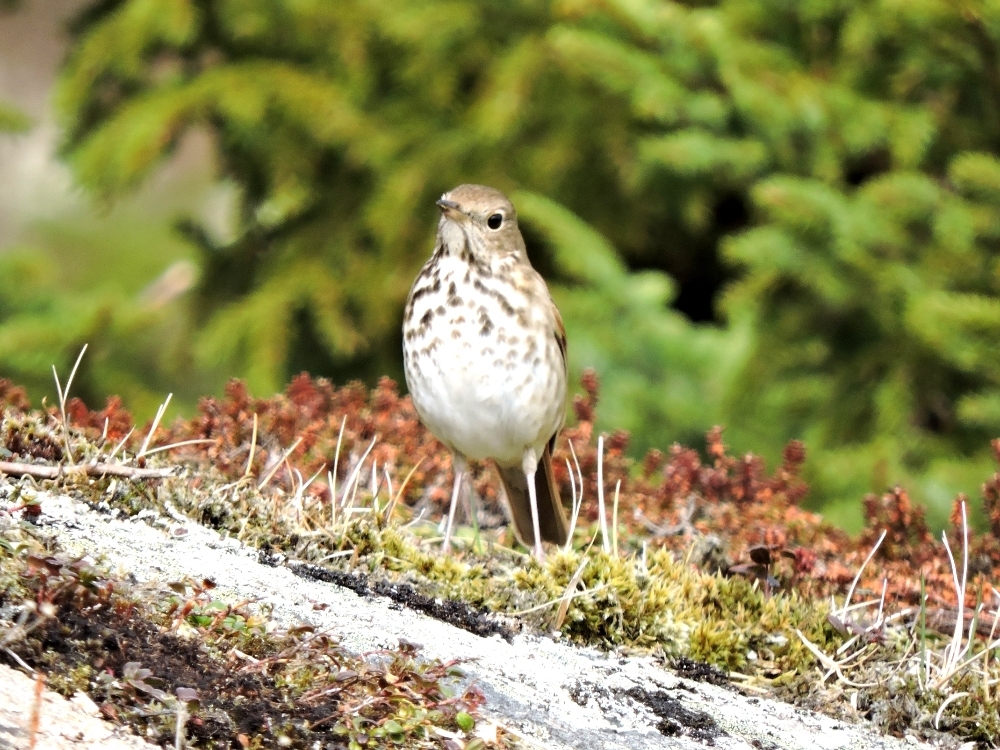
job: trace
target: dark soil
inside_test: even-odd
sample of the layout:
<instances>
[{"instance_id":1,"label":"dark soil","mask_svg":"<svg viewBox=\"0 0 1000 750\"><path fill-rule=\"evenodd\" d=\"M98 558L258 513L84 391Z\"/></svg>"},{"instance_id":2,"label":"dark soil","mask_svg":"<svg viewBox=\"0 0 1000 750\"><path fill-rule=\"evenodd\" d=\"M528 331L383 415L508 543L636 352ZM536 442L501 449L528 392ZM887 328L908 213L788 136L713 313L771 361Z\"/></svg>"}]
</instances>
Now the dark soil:
<instances>
[{"instance_id":1,"label":"dark soil","mask_svg":"<svg viewBox=\"0 0 1000 750\"><path fill-rule=\"evenodd\" d=\"M509 642L521 629L521 624L512 618L502 616L487 610L475 608L464 602L450 599L438 599L422 594L409 584L375 580L363 573L345 572L305 563L289 561L285 564L298 576L333 583L351 590L360 596L384 596L399 604L482 637L500 636ZM272 556L261 554L261 562L273 565L279 562Z\"/></svg>"},{"instance_id":2,"label":"dark soil","mask_svg":"<svg viewBox=\"0 0 1000 750\"><path fill-rule=\"evenodd\" d=\"M11 647L30 666L70 679L70 673L80 674L80 668L90 666L93 689L89 692L107 718L121 722L127 716L145 725L147 738L163 745L173 742L175 713L155 707L149 695L123 678L126 663L137 662L153 674L133 684L155 684L171 696L179 686L197 689L200 706L187 722L187 737L202 747L231 748L238 735L259 736L275 742L281 734L334 749L347 746L329 731L313 731L305 728L336 711L336 698L308 706L292 700L287 692L276 687L272 679L265 674L247 672L207 652L199 640L184 640L131 613L119 614L104 608L85 612L67 610L32 633L29 638ZM18 665L0 650L0 658L14 668ZM120 678L116 681L99 679L101 673Z\"/></svg>"},{"instance_id":3,"label":"dark soil","mask_svg":"<svg viewBox=\"0 0 1000 750\"><path fill-rule=\"evenodd\" d=\"M669 664L671 668L678 676L699 682L703 682L719 686L726 686L730 684L728 676L719 668L707 663L698 661L685 656L681 656L670 660Z\"/></svg>"},{"instance_id":4,"label":"dark soil","mask_svg":"<svg viewBox=\"0 0 1000 750\"><path fill-rule=\"evenodd\" d=\"M634 687L625 692L626 695L649 708L659 719L656 726L659 731L666 736L685 735L709 745L714 745L716 737L726 735L717 725L712 717L703 712L690 709L682 705L680 701L662 690L649 691L638 687Z\"/></svg>"}]
</instances>

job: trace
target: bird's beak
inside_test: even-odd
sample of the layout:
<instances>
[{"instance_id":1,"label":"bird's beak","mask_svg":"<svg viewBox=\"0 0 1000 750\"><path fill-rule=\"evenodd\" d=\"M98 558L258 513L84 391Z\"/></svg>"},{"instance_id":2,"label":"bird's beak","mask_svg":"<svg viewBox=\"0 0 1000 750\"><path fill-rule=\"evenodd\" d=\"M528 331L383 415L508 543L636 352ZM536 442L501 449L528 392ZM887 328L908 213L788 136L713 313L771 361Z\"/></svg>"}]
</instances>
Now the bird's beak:
<instances>
[{"instance_id":1,"label":"bird's beak","mask_svg":"<svg viewBox=\"0 0 1000 750\"><path fill-rule=\"evenodd\" d=\"M441 198L435 204L441 209L442 213L450 218L458 218L463 215L457 202Z\"/></svg>"}]
</instances>

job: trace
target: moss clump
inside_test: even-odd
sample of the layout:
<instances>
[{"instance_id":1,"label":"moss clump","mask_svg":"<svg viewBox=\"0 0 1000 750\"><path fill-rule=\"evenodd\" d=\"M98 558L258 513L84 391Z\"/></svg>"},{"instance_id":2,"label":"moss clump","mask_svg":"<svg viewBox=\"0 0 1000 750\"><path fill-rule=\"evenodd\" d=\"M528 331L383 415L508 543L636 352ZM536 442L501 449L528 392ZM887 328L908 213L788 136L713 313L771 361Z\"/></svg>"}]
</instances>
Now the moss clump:
<instances>
[{"instance_id":1,"label":"moss clump","mask_svg":"<svg viewBox=\"0 0 1000 750\"><path fill-rule=\"evenodd\" d=\"M71 696L78 692L86 693L95 675L93 667L89 664L81 663L63 672L53 671L47 681L47 687L54 691L66 696Z\"/></svg>"},{"instance_id":2,"label":"moss clump","mask_svg":"<svg viewBox=\"0 0 1000 750\"><path fill-rule=\"evenodd\" d=\"M467 549L455 555L443 555L432 545L376 512L359 513L319 530L318 510L291 515L283 505L263 495L249 484L229 488L239 499L211 516L224 521L223 528L251 541L339 571L364 573L387 580L413 584L426 596L461 601L499 613L520 614L524 621L543 632L551 630L563 599L569 599L559 629L563 636L581 644L656 650L666 655L685 655L729 669L746 669L749 659L761 659L783 671L805 671L815 660L793 634L797 628L822 647L839 645L842 639L825 620L827 609L792 593L767 594L755 581L701 571L663 548L653 551L644 562L634 554L617 556L598 549L554 551L542 566L526 556L495 545L488 555ZM168 480L163 487L175 506L197 517L220 502L214 493L173 492L170 486L179 480Z\"/></svg>"}]
</instances>

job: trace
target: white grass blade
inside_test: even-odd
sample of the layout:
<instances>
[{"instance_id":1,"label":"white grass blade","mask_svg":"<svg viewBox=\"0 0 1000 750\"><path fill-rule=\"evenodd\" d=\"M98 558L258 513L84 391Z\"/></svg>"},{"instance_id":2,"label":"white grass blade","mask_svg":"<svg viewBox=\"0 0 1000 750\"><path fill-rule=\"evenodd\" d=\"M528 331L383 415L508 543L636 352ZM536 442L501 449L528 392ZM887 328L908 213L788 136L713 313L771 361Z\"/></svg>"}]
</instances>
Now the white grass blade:
<instances>
[{"instance_id":1,"label":"white grass blade","mask_svg":"<svg viewBox=\"0 0 1000 750\"><path fill-rule=\"evenodd\" d=\"M162 452L173 450L182 447L199 444L212 444L217 441L210 439L192 439L157 447L151 450L147 450L144 455L149 456Z\"/></svg>"},{"instance_id":2,"label":"white grass blade","mask_svg":"<svg viewBox=\"0 0 1000 750\"><path fill-rule=\"evenodd\" d=\"M351 505L353 506L353 498L357 490L357 482L360 481L360 471L366 459L373 449L379 436L375 435L371 442L353 469L344 487L344 495L341 499L341 507L345 507L345 501L350 493L352 497ZM338 456L339 454L339 442L338 444Z\"/></svg>"},{"instance_id":3,"label":"white grass blade","mask_svg":"<svg viewBox=\"0 0 1000 750\"><path fill-rule=\"evenodd\" d=\"M604 436L600 435L598 439L598 485L597 483L598 497L599 527L602 539L602 547L605 553L610 553L610 547L604 496L603 463L603 458Z\"/></svg>"},{"instance_id":4,"label":"white grass blade","mask_svg":"<svg viewBox=\"0 0 1000 750\"><path fill-rule=\"evenodd\" d=\"M346 422L346 415L343 416L339 431L335 454L335 459L332 472L331 493L331 500L335 505L337 501L336 481L339 465L339 459Z\"/></svg>"},{"instance_id":5,"label":"white grass blade","mask_svg":"<svg viewBox=\"0 0 1000 750\"><path fill-rule=\"evenodd\" d=\"M617 558L619 554L618 545L618 520L619 500L621 480L616 481L615 493L613 503L612 528L612 554Z\"/></svg>"},{"instance_id":6,"label":"white grass blade","mask_svg":"<svg viewBox=\"0 0 1000 750\"><path fill-rule=\"evenodd\" d=\"M89 344L84 344L76 360L66 384L65 388L62 388L55 365L51 366L56 385L63 431L63 435L66 452L70 463L74 463L69 433L69 425L65 407L72 384L80 364Z\"/></svg>"},{"instance_id":7,"label":"white grass blade","mask_svg":"<svg viewBox=\"0 0 1000 750\"><path fill-rule=\"evenodd\" d=\"M943 713L949 704L961 698L970 695L966 692L960 692L952 695L942 702L942 703L935 715L934 723L935 729L940 729L940 721L943 715Z\"/></svg>"},{"instance_id":8,"label":"white grass blade","mask_svg":"<svg viewBox=\"0 0 1000 750\"><path fill-rule=\"evenodd\" d=\"M331 516L330 521L331 524L335 523L337 514L337 505L335 493L336 481L332 471L328 470L327 474L328 484L330 495Z\"/></svg>"},{"instance_id":9,"label":"white grass blade","mask_svg":"<svg viewBox=\"0 0 1000 750\"><path fill-rule=\"evenodd\" d=\"M568 473L571 483L571 490L572 498L571 507L572 509L569 528L567 534L567 539L563 547L564 551L568 551L572 548L573 539L578 519L579 512L578 497L576 482L572 467L568 459L565 462L567 467Z\"/></svg>"},{"instance_id":10,"label":"white grass blade","mask_svg":"<svg viewBox=\"0 0 1000 750\"><path fill-rule=\"evenodd\" d=\"M172 398L172 393L169 393L165 400L160 406L154 419L149 432L146 437L136 457L141 458L145 456L150 443L169 404Z\"/></svg>"},{"instance_id":11,"label":"white grass blade","mask_svg":"<svg viewBox=\"0 0 1000 750\"><path fill-rule=\"evenodd\" d=\"M65 390L61 395L63 403L62 404L62 408L64 408L64 403L71 389L73 381L83 357L88 348L89 344L84 344L76 360L66 384Z\"/></svg>"},{"instance_id":12,"label":"white grass blade","mask_svg":"<svg viewBox=\"0 0 1000 750\"><path fill-rule=\"evenodd\" d=\"M279 460L275 462L272 468L262 480L258 484L258 489L262 489L267 484L277 471L302 441L302 437L298 437L293 443L285 452Z\"/></svg>"},{"instance_id":13,"label":"white grass blade","mask_svg":"<svg viewBox=\"0 0 1000 750\"><path fill-rule=\"evenodd\" d=\"M584 481L577 455L572 441L567 440L576 470L576 479L574 479L573 470L569 469L569 472L571 480L571 484L574 488L574 498L570 528L566 545L565 546L566 551L572 548L573 540L579 517L581 511L584 494ZM575 488L579 487L577 495ZM567 466L569 467L569 462L567 460Z\"/></svg>"},{"instance_id":14,"label":"white grass blade","mask_svg":"<svg viewBox=\"0 0 1000 750\"><path fill-rule=\"evenodd\" d=\"M115 457L119 450L121 450L134 431L136 427L132 427L129 431L115 447L112 452L109 456L107 460L109 463L113 461Z\"/></svg>"},{"instance_id":15,"label":"white grass blade","mask_svg":"<svg viewBox=\"0 0 1000 750\"><path fill-rule=\"evenodd\" d=\"M846 615L848 611L849 604L858 583L865 569L872 559L887 535L887 530L884 529L879 538L866 558L853 580L844 603L844 608L835 614L842 620L846 619Z\"/></svg>"}]
</instances>

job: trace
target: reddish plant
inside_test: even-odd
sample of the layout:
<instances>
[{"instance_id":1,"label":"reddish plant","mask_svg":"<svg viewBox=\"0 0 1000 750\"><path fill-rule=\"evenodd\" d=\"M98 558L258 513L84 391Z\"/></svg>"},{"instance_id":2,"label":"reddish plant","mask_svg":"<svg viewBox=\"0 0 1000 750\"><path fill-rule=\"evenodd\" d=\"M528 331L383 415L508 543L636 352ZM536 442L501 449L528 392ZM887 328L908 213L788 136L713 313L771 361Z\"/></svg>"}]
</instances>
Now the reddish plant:
<instances>
[{"instance_id":1,"label":"reddish plant","mask_svg":"<svg viewBox=\"0 0 1000 750\"><path fill-rule=\"evenodd\" d=\"M878 593L886 580L890 597L901 603L917 603L921 571L941 604L955 604L946 552L929 531L922 509L914 506L903 488L864 498L865 530L855 539L798 505L809 491L800 473L807 454L802 443L793 440L785 447L780 465L770 474L759 455L730 456L720 426L707 432L704 460L696 450L676 444L666 451L652 450L638 463L627 455L629 435L621 430L606 436L601 461L607 510L610 515L615 486L621 485L618 523L621 547L645 543L686 551L695 536L713 537L719 541L713 567L735 574L752 575L817 596L844 591L884 529L887 536L859 585L868 593ZM293 379L284 393L264 399L253 398L242 381L230 381L222 397L202 398L195 418L179 419L156 435L156 445L192 440L208 441L177 449L176 458L209 462L226 477L237 480L249 468L254 477L271 476L271 485L290 487L296 470L303 478L318 475L308 491L316 498L329 499L327 473L335 469L339 493L367 451L363 471L370 478L373 460L379 476L384 468L396 483L412 473L400 501L434 515L445 510L452 483L451 453L423 428L408 397L400 396L396 384L384 377L371 392L358 382L339 387L304 374ZM584 481L580 527L597 521L599 443L594 428L601 383L591 370L580 380L584 391L573 400L576 421L563 430L556 447L554 465L564 498L569 499L577 462ZM1000 471L983 485L984 506L992 534L971 534L968 542L976 573L995 579L1000 563ZM67 404L73 425L97 435L107 426L108 438L121 439L133 422L117 398L111 398L103 411L91 412L76 398ZM497 479L488 464L472 464L472 482L487 517L502 525L504 517ZM60 445L53 440L24 446L13 440L23 454L60 460ZM0 400L13 409L28 408L22 390L0 380ZM960 550L959 518L953 514L952 548ZM994 451L1000 464L1000 441L993 441Z\"/></svg>"}]
</instances>

